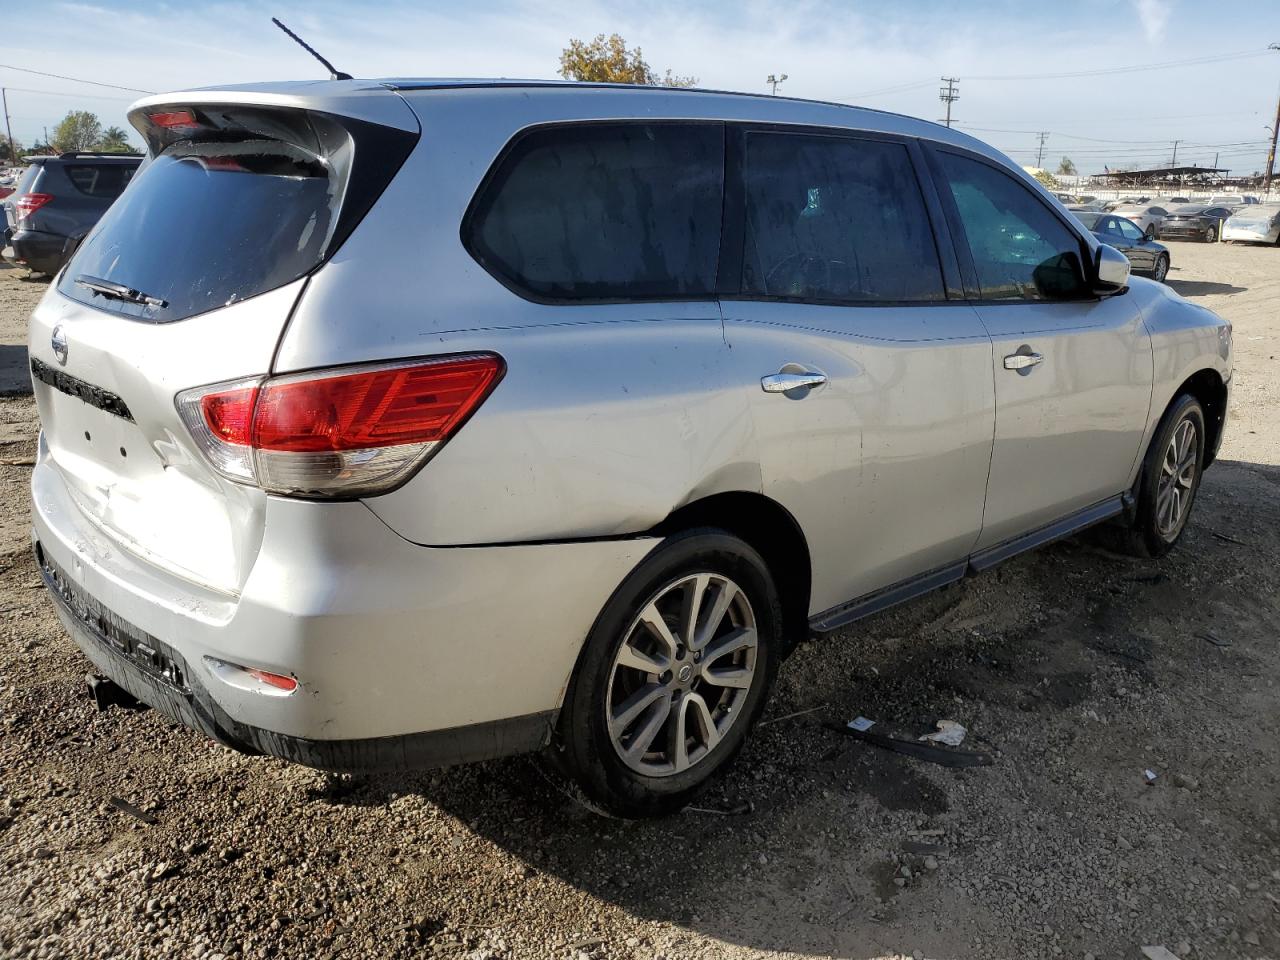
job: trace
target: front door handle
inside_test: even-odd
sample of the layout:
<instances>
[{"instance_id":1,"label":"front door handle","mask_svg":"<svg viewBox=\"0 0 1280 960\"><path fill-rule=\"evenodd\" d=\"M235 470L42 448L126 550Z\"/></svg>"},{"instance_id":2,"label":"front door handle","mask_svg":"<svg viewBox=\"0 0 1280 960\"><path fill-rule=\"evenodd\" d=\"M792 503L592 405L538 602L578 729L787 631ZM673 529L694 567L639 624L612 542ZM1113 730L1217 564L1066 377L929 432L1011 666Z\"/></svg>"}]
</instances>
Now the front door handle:
<instances>
[{"instance_id":1,"label":"front door handle","mask_svg":"<svg viewBox=\"0 0 1280 960\"><path fill-rule=\"evenodd\" d=\"M1039 364L1044 361L1044 356L1038 353L1031 352L1029 353L1017 353L1005 356L1003 359L1004 368L1010 370L1023 370Z\"/></svg>"},{"instance_id":2,"label":"front door handle","mask_svg":"<svg viewBox=\"0 0 1280 960\"><path fill-rule=\"evenodd\" d=\"M761 377L761 387L765 393L782 394L796 389L816 387L827 383L827 378L824 374L813 372L794 373L789 371Z\"/></svg>"}]
</instances>

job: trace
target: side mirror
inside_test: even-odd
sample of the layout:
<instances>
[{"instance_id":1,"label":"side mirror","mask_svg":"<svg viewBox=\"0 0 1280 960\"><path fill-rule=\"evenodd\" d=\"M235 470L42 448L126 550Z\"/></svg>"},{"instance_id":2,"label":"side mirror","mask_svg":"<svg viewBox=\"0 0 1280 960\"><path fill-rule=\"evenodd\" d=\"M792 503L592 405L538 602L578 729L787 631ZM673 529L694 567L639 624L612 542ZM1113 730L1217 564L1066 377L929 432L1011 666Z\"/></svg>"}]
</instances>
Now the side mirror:
<instances>
[{"instance_id":1,"label":"side mirror","mask_svg":"<svg viewBox=\"0 0 1280 960\"><path fill-rule=\"evenodd\" d=\"M1094 269L1094 293L1103 296L1114 295L1125 291L1129 283L1131 266L1127 257L1118 250L1106 244L1100 244L1095 256Z\"/></svg>"}]
</instances>

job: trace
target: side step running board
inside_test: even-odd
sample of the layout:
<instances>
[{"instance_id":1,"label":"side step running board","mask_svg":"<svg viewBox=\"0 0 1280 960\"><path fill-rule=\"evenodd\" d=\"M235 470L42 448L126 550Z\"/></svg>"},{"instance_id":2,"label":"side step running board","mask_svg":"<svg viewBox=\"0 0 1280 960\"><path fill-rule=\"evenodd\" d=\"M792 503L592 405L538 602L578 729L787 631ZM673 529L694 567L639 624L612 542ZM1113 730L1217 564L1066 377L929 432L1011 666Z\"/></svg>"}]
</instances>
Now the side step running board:
<instances>
[{"instance_id":1,"label":"side step running board","mask_svg":"<svg viewBox=\"0 0 1280 960\"><path fill-rule=\"evenodd\" d=\"M1128 492L1075 512L1050 524L973 554L967 559L906 580L831 608L810 618L809 625L811 632L820 634L828 632L959 580L965 576L979 573L1017 555L1070 535L1124 513L1132 508L1133 496Z\"/></svg>"}]
</instances>

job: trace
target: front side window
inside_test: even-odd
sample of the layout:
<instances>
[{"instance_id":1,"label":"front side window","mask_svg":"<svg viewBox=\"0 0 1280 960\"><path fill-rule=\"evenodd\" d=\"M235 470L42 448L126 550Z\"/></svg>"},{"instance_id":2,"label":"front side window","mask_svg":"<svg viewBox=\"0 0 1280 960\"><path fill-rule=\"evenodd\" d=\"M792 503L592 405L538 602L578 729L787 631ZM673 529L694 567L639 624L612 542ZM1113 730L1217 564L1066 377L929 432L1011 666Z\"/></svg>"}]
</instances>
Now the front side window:
<instances>
[{"instance_id":1,"label":"front side window","mask_svg":"<svg viewBox=\"0 0 1280 960\"><path fill-rule=\"evenodd\" d=\"M982 299L1040 301L1072 299L1085 295L1087 288L1081 260L1080 240L1030 189L1007 174L986 163L947 152L938 153L951 190L977 274Z\"/></svg>"},{"instance_id":2,"label":"front side window","mask_svg":"<svg viewBox=\"0 0 1280 960\"><path fill-rule=\"evenodd\" d=\"M714 296L722 217L724 168L724 132L721 123L589 123L540 129L522 137L503 159L478 196L463 232L468 248L485 268L521 295L539 299L570 300L684 299Z\"/></svg>"},{"instance_id":3,"label":"front side window","mask_svg":"<svg viewBox=\"0 0 1280 960\"><path fill-rule=\"evenodd\" d=\"M742 294L822 301L927 301L946 298L935 242L909 153L903 144L829 136L782 133L749 133L745 153L746 232L742 284Z\"/></svg>"}]
</instances>

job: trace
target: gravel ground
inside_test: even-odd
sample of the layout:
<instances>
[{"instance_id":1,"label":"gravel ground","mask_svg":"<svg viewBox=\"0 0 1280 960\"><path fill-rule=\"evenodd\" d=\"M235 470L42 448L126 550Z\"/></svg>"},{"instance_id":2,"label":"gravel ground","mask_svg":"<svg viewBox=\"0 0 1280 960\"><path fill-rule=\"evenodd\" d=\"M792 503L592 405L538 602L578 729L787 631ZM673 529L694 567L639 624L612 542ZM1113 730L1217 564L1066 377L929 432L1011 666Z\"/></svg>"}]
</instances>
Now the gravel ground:
<instances>
[{"instance_id":1,"label":"gravel ground","mask_svg":"<svg viewBox=\"0 0 1280 960\"><path fill-rule=\"evenodd\" d=\"M661 822L623 823L586 813L524 759L396 778L340 779L270 759L240 757L150 713L96 712L80 693L87 666L51 613L28 550L26 482L38 424L30 397L0 399L0 955L11 957L252 957L681 958L816 957L1133 958L1142 944L1163 944L1183 959L1280 956L1280 572L1280 249L1173 244L1173 286L1234 321L1238 366L1227 438L1180 549L1160 563L1116 557L1089 537L1061 543L802 648L783 666L772 708L732 774L702 807ZM925 764L829 734L819 723L861 714L917 732L946 717L968 726L971 745L993 753L992 766L959 770ZM45 287L0 268L0 356L13 356L28 312Z\"/></svg>"}]
</instances>

